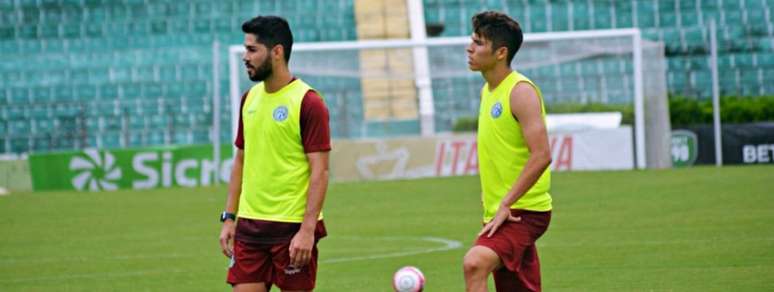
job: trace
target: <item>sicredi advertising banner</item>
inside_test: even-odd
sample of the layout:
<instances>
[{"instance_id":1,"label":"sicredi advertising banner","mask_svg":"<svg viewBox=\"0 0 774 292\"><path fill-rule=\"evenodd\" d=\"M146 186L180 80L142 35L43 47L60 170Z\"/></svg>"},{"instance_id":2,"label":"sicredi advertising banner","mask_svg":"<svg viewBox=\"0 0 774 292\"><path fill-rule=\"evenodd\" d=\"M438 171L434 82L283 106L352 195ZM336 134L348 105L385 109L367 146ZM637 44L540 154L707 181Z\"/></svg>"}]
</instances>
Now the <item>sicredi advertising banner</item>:
<instances>
[{"instance_id":1,"label":"sicredi advertising banner","mask_svg":"<svg viewBox=\"0 0 774 292\"><path fill-rule=\"evenodd\" d=\"M47 190L70 190L93 191L125 189L143 189L178 186L189 187L210 185L214 183L215 169L219 171L220 182L228 182L232 163L230 145L224 145L221 150L222 158L218 166L213 160L212 145L196 146L164 147L110 150L88 149L82 151L45 154L34 154L29 157L30 169L34 191Z\"/></svg>"},{"instance_id":2,"label":"sicredi advertising banner","mask_svg":"<svg viewBox=\"0 0 774 292\"><path fill-rule=\"evenodd\" d=\"M223 145L221 159L218 165L212 160L212 146L203 145L110 150L88 149L84 151L31 155L29 161L34 190L69 190L96 191L126 189L146 189L178 186L185 187L214 185L216 168L221 183L228 183L233 162L231 145ZM381 180L478 174L477 143L475 134L427 137L416 137L372 140L334 140L330 161L330 172L333 181ZM553 161L551 169L555 171L633 169L632 133L630 126L614 129L590 130L579 132L549 134L549 140Z\"/></svg>"}]
</instances>

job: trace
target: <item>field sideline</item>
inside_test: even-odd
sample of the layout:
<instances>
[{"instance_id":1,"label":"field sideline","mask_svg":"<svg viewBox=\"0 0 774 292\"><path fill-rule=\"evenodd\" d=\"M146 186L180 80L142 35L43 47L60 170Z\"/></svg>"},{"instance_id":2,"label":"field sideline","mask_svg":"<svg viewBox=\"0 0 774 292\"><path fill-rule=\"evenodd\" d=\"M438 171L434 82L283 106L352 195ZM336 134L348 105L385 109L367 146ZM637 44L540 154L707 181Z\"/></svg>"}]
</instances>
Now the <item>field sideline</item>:
<instances>
[{"instance_id":1,"label":"field sideline","mask_svg":"<svg viewBox=\"0 0 774 292\"><path fill-rule=\"evenodd\" d=\"M554 216L548 232L539 242L545 291L774 291L774 166L717 167L648 171L555 173L553 178ZM224 205L226 187L178 189L92 193L63 192L17 193L0 197L0 291L229 291L224 281L227 261L220 253L217 241L220 225L217 218ZM416 265L427 275L426 291L463 291L461 259L479 229L481 211L477 176L402 181L332 184L324 210L329 236L321 242L321 260L317 291L390 291L391 274L402 265Z\"/></svg>"}]
</instances>

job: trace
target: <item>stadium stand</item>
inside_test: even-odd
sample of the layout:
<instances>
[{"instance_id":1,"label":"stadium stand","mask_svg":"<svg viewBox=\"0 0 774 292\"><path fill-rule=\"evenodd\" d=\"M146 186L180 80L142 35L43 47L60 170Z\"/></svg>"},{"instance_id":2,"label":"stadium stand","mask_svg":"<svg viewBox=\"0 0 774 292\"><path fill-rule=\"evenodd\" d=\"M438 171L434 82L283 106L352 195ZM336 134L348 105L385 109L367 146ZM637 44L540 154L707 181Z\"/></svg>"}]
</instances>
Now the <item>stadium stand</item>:
<instances>
[{"instance_id":1,"label":"stadium stand","mask_svg":"<svg viewBox=\"0 0 774 292\"><path fill-rule=\"evenodd\" d=\"M0 0L0 52L4 58L0 68L0 153L67 150L88 147L110 148L170 144L209 143L212 120L212 41L217 40L225 44L242 43L241 22L257 14L279 14L289 19L297 42L339 41L359 39L354 0L317 1L313 0L212 1L82 0ZM582 1L513 0L423 0L427 24L443 24L442 36L461 36L470 34L470 17L479 10L494 9L506 12L521 22L526 32L540 32L638 27L646 38L665 42L668 61L668 86L671 94L705 98L710 96L708 23L712 18L718 22L721 95L755 96L774 93L774 83L768 81L774 74L774 4L769 0L719 0L697 1L675 0ZM583 102L601 99L607 102L621 101L622 92L631 90L632 81L618 73L630 70L628 63L589 60L529 70L525 73L537 80L562 80L543 89L548 102L565 101L564 92L584 91ZM363 113L369 101L363 99L360 81L320 80L308 80L324 93L331 110L334 137L357 137L363 128L371 135L389 134L369 123ZM452 122L474 106L475 101L464 97L477 95L479 79L464 78L451 82L433 82L437 131L448 131ZM393 123L398 132L414 133L418 128L416 121L405 120ZM225 73L220 86L225 97L228 89ZM230 120L228 108L223 107L223 125ZM221 135L221 141L228 141L231 134L227 129ZM607 78L587 78L604 73Z\"/></svg>"},{"instance_id":2,"label":"stadium stand","mask_svg":"<svg viewBox=\"0 0 774 292\"><path fill-rule=\"evenodd\" d=\"M242 43L241 22L258 14L279 14L289 19L297 42L352 40L356 39L352 0L327 1L323 10L321 1L243 1L45 0L0 1L0 51L4 59L0 66L0 143L0 153L18 153L77 149L85 147L112 148L153 145L210 143L210 130L212 122L212 41L217 40L226 44ZM223 110L224 124L228 124L230 116L226 106ZM223 76L221 88L227 89L227 78ZM230 139L230 131L222 134L224 142ZM308 9L294 9L300 5Z\"/></svg>"}]
</instances>

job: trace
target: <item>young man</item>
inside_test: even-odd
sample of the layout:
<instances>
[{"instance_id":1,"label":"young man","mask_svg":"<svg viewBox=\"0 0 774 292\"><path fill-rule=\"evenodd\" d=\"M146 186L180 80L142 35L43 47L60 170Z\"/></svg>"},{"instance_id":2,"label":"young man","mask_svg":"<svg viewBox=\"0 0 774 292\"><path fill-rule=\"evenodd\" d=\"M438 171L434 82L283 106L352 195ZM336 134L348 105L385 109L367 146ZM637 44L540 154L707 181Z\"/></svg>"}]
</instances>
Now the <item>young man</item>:
<instances>
[{"instance_id":1,"label":"young man","mask_svg":"<svg viewBox=\"0 0 774 292\"><path fill-rule=\"evenodd\" d=\"M478 154L484 214L483 218L484 226L473 246L464 257L464 272L467 291L487 291L487 276L493 272L497 291L541 291L538 257L535 242L547 229L551 217L550 176L549 166L551 159L544 119L545 112L540 91L537 86L524 76L510 68L511 61L522 44L523 35L518 23L506 15L491 11L478 14L472 18L473 26L472 42L467 49L469 69L480 72L487 83L482 87L478 132Z\"/></svg>"},{"instance_id":2,"label":"young man","mask_svg":"<svg viewBox=\"0 0 774 292\"><path fill-rule=\"evenodd\" d=\"M222 226L220 242L223 253L231 259L227 280L235 291L267 291L274 284L284 291L311 291L315 286L317 263L317 241L326 235L321 211L328 183L328 155L331 148L328 110L319 94L307 84L291 75L288 68L293 39L288 23L284 19L274 16L259 16L243 23L245 53L243 59L250 80L258 82L242 98L238 132L235 144L238 149L234 160L225 212L221 215Z\"/></svg>"}]
</instances>

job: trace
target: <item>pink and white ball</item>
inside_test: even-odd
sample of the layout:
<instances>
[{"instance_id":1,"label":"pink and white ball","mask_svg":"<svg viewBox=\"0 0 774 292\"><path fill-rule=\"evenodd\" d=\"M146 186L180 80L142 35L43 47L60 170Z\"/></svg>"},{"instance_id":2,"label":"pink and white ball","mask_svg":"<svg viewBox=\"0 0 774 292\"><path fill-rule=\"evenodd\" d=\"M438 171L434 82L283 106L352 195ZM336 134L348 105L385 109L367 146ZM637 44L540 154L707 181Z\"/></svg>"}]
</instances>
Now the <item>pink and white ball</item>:
<instances>
[{"instance_id":1,"label":"pink and white ball","mask_svg":"<svg viewBox=\"0 0 774 292\"><path fill-rule=\"evenodd\" d=\"M396 292L420 292L423 290L425 282L425 278L421 271L417 268L412 266L407 266L400 269L394 274L393 279L393 287Z\"/></svg>"}]
</instances>

